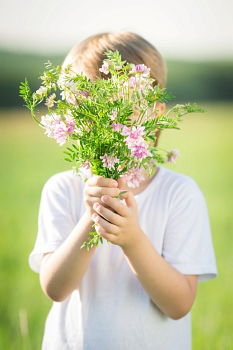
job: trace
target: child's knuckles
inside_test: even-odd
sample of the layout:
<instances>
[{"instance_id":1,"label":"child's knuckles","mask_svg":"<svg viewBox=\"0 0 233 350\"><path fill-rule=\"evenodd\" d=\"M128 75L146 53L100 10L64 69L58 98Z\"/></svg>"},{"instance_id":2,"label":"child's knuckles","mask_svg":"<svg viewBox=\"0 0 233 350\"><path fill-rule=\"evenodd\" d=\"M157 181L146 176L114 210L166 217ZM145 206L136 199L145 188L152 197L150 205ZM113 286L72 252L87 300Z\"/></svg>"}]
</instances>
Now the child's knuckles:
<instances>
[{"instance_id":1,"label":"child's knuckles","mask_svg":"<svg viewBox=\"0 0 233 350\"><path fill-rule=\"evenodd\" d=\"M95 187L91 186L85 186L84 191L83 192L84 196L93 196L94 190L95 192Z\"/></svg>"},{"instance_id":2,"label":"child's knuckles","mask_svg":"<svg viewBox=\"0 0 233 350\"><path fill-rule=\"evenodd\" d=\"M103 216L103 215L105 211L105 209L101 206L97 207L99 208L94 208L98 213L99 214Z\"/></svg>"},{"instance_id":3,"label":"child's knuckles","mask_svg":"<svg viewBox=\"0 0 233 350\"><path fill-rule=\"evenodd\" d=\"M91 208L92 210L94 203L99 202L97 203L102 204L100 199L99 199L95 197L88 196L84 196L84 201L85 205Z\"/></svg>"},{"instance_id":4,"label":"child's knuckles","mask_svg":"<svg viewBox=\"0 0 233 350\"><path fill-rule=\"evenodd\" d=\"M116 181L112 179L108 178L100 177L97 179L97 186L104 187L116 187L118 185Z\"/></svg>"},{"instance_id":5,"label":"child's knuckles","mask_svg":"<svg viewBox=\"0 0 233 350\"><path fill-rule=\"evenodd\" d=\"M120 191L120 189L118 188L115 188L111 189L112 194L110 195L114 197L119 195Z\"/></svg>"},{"instance_id":6,"label":"child's knuckles","mask_svg":"<svg viewBox=\"0 0 233 350\"><path fill-rule=\"evenodd\" d=\"M83 199L85 204L87 205L91 205L91 201L89 196L85 194L84 195Z\"/></svg>"},{"instance_id":7,"label":"child's knuckles","mask_svg":"<svg viewBox=\"0 0 233 350\"><path fill-rule=\"evenodd\" d=\"M84 196L93 197L99 197L100 187L92 186L93 187L88 187L84 192Z\"/></svg>"},{"instance_id":8,"label":"child's knuckles","mask_svg":"<svg viewBox=\"0 0 233 350\"><path fill-rule=\"evenodd\" d=\"M101 176L97 176L99 177L96 177L96 184L95 185L100 187L104 185L105 181L105 178Z\"/></svg>"},{"instance_id":9,"label":"child's knuckles","mask_svg":"<svg viewBox=\"0 0 233 350\"><path fill-rule=\"evenodd\" d=\"M95 180L95 186L103 186L104 182L105 182L105 178L103 176L97 175L96 174L95 178L94 182Z\"/></svg>"},{"instance_id":10,"label":"child's knuckles","mask_svg":"<svg viewBox=\"0 0 233 350\"><path fill-rule=\"evenodd\" d=\"M100 180L101 182L101 178L103 178L102 176L98 175L94 175L90 177L86 182L86 186L97 186L99 182Z\"/></svg>"},{"instance_id":11,"label":"child's knuckles","mask_svg":"<svg viewBox=\"0 0 233 350\"><path fill-rule=\"evenodd\" d=\"M113 179L111 179L107 178L106 180L107 180L106 182L106 186L111 187L115 187L113 188L118 187L118 185L117 181L116 181Z\"/></svg>"},{"instance_id":12,"label":"child's knuckles","mask_svg":"<svg viewBox=\"0 0 233 350\"><path fill-rule=\"evenodd\" d=\"M110 222L111 224L114 220L114 215L112 211L108 211L106 215L106 209L104 208L102 209L101 207L102 212L100 212L102 216L106 216L106 220Z\"/></svg>"},{"instance_id":13,"label":"child's knuckles","mask_svg":"<svg viewBox=\"0 0 233 350\"><path fill-rule=\"evenodd\" d=\"M120 229L121 228L117 227L113 230L115 231L113 232L116 237L118 237L120 233Z\"/></svg>"},{"instance_id":14,"label":"child's knuckles","mask_svg":"<svg viewBox=\"0 0 233 350\"><path fill-rule=\"evenodd\" d=\"M102 187L103 188L99 188L98 192L98 196L101 197L104 195L115 196L119 194L120 190L116 188Z\"/></svg>"}]
</instances>

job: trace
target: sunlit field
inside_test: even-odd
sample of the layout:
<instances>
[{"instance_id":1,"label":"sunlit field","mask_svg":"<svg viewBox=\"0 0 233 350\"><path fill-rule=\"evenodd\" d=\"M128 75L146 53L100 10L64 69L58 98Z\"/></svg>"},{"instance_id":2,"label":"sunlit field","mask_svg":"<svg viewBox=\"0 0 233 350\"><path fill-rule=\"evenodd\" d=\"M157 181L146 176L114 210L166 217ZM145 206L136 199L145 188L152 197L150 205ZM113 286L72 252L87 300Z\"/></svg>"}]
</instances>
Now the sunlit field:
<instances>
[{"instance_id":1,"label":"sunlit field","mask_svg":"<svg viewBox=\"0 0 233 350\"><path fill-rule=\"evenodd\" d=\"M43 294L40 288L38 274L31 271L28 265L28 256L33 247L37 231L37 219L41 190L44 183L53 174L70 168L70 163L64 161L63 149L57 145L55 141L44 136L43 130L32 121L29 112L20 110L2 110L0 116L1 187L0 191L1 211L1 236L0 247L1 251L0 318L0 349L13 350L40 350L44 325L46 317L52 302ZM188 175L195 179L205 196L208 207L219 274L215 280L199 283L197 298L192 310L193 328L193 350L229 350L233 348L233 299L232 295L233 285L232 271L233 263L233 246L232 242L233 226L232 214L233 182L233 165L232 161L233 149L233 104L216 104L201 104L208 112L185 117L180 131L175 130L165 131L160 140L160 147L168 149L176 148L180 150L181 155L176 164L168 165L171 169Z\"/></svg>"}]
</instances>

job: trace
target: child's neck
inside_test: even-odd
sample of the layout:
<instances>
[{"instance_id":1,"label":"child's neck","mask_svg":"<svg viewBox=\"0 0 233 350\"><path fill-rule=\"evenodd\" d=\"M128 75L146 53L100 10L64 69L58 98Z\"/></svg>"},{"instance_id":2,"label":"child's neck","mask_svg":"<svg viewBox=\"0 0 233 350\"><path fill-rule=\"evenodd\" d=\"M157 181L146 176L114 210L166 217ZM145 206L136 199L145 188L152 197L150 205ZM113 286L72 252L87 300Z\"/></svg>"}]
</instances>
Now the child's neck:
<instances>
[{"instance_id":1,"label":"child's neck","mask_svg":"<svg viewBox=\"0 0 233 350\"><path fill-rule=\"evenodd\" d=\"M130 190L135 195L136 195L142 192L149 184L157 174L159 169L157 166L154 170L153 174L150 176L147 175L147 172L143 167L142 172L142 173L145 178L146 179L142 181L139 186L135 188L131 188L127 187L126 189Z\"/></svg>"}]
</instances>

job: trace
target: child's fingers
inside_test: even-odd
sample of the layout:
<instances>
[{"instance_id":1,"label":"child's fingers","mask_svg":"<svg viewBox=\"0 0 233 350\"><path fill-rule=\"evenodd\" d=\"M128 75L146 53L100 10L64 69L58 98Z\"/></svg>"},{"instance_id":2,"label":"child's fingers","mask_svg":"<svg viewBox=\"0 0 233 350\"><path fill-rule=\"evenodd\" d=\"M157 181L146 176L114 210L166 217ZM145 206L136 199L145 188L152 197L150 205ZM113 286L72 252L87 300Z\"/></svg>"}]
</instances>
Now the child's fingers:
<instances>
[{"instance_id":1,"label":"child's fingers","mask_svg":"<svg viewBox=\"0 0 233 350\"><path fill-rule=\"evenodd\" d=\"M105 232L105 231L101 226L97 225L96 224L96 228L95 228L98 233L104 238L110 242L114 244L116 244L116 242L117 236L113 234Z\"/></svg>"},{"instance_id":2,"label":"child's fingers","mask_svg":"<svg viewBox=\"0 0 233 350\"><path fill-rule=\"evenodd\" d=\"M133 194L131 191L126 191L126 192L120 195L122 199L123 198L125 200L127 207L134 208L138 207L137 206L137 204Z\"/></svg>"},{"instance_id":3,"label":"child's fingers","mask_svg":"<svg viewBox=\"0 0 233 350\"><path fill-rule=\"evenodd\" d=\"M94 204L97 203L101 204L102 205L108 209L110 209L112 208L102 202L100 198L100 197L89 196L88 198L84 198L84 203L88 205L88 207L92 209Z\"/></svg>"},{"instance_id":4,"label":"child's fingers","mask_svg":"<svg viewBox=\"0 0 233 350\"><path fill-rule=\"evenodd\" d=\"M100 197L105 194L113 197L119 195L120 191L120 189L118 188L101 187L93 186L88 186L86 189L85 193L90 196L99 197Z\"/></svg>"},{"instance_id":5,"label":"child's fingers","mask_svg":"<svg viewBox=\"0 0 233 350\"><path fill-rule=\"evenodd\" d=\"M127 208L119 199L110 197L105 195L101 197L101 201L106 204L110 207L118 214L123 217L127 217L128 215L128 210Z\"/></svg>"},{"instance_id":6,"label":"child's fingers","mask_svg":"<svg viewBox=\"0 0 233 350\"><path fill-rule=\"evenodd\" d=\"M115 213L113 213L113 211L108 209L102 205L98 204L100 203L95 203L93 207L94 210L104 218L107 220L111 223L115 225L120 226L123 224L123 218L119 215Z\"/></svg>"},{"instance_id":7,"label":"child's fingers","mask_svg":"<svg viewBox=\"0 0 233 350\"><path fill-rule=\"evenodd\" d=\"M118 235L119 231L119 227L111 223L110 223L103 218L101 217L97 214L93 214L92 217L93 221L100 226L106 232L113 234Z\"/></svg>"},{"instance_id":8,"label":"child's fingers","mask_svg":"<svg viewBox=\"0 0 233 350\"><path fill-rule=\"evenodd\" d=\"M116 180L110 178L106 178L102 176L93 175L92 177L87 180L86 184L89 186L107 187L118 187L118 184Z\"/></svg>"}]
</instances>

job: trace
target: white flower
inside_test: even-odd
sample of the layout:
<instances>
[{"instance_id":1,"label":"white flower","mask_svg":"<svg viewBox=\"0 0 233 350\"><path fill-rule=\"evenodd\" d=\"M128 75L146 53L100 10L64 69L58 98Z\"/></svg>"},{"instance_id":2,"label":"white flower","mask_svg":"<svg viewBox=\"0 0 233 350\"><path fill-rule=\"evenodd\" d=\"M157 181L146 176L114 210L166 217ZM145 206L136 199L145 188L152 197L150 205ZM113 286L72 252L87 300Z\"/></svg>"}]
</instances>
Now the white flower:
<instances>
[{"instance_id":1,"label":"white flower","mask_svg":"<svg viewBox=\"0 0 233 350\"><path fill-rule=\"evenodd\" d=\"M45 104L48 108L52 108L54 105L54 99L56 98L56 94L54 92L53 94L49 96L46 100Z\"/></svg>"},{"instance_id":2,"label":"white flower","mask_svg":"<svg viewBox=\"0 0 233 350\"><path fill-rule=\"evenodd\" d=\"M36 90L35 94L39 96L42 96L47 94L47 88L43 86L42 86L37 90Z\"/></svg>"},{"instance_id":3,"label":"white flower","mask_svg":"<svg viewBox=\"0 0 233 350\"><path fill-rule=\"evenodd\" d=\"M111 120L115 120L117 116L118 112L117 114L117 111L114 110L110 116L109 116Z\"/></svg>"},{"instance_id":4,"label":"white flower","mask_svg":"<svg viewBox=\"0 0 233 350\"><path fill-rule=\"evenodd\" d=\"M93 176L91 168L91 165L89 161L87 161L82 163L82 168L81 166L78 170L78 171L77 175L81 177L83 181L87 181L89 178Z\"/></svg>"}]
</instances>

